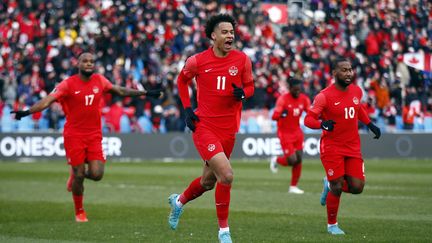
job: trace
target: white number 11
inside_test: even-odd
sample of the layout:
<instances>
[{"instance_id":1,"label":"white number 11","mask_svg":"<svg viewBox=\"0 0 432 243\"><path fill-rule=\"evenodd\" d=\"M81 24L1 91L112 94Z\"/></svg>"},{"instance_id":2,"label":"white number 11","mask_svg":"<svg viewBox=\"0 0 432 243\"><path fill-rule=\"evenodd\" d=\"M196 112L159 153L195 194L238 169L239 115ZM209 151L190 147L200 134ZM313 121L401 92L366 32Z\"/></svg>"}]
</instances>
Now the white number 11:
<instances>
[{"instance_id":1,"label":"white number 11","mask_svg":"<svg viewBox=\"0 0 432 243\"><path fill-rule=\"evenodd\" d=\"M217 90L225 90L225 86L226 78L225 76L218 76L217 79Z\"/></svg>"}]
</instances>

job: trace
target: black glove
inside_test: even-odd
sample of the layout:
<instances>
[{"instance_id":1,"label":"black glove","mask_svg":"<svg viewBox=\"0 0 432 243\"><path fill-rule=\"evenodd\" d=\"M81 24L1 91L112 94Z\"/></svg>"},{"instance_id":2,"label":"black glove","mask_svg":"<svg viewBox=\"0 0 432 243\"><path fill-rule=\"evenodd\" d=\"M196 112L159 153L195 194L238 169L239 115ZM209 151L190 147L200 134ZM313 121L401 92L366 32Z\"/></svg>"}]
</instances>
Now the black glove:
<instances>
[{"instance_id":1,"label":"black glove","mask_svg":"<svg viewBox=\"0 0 432 243\"><path fill-rule=\"evenodd\" d=\"M31 114L29 110L24 110L26 111L12 111L9 113L14 114L15 114L15 119L17 120L21 120L21 118L27 116Z\"/></svg>"},{"instance_id":2,"label":"black glove","mask_svg":"<svg viewBox=\"0 0 432 243\"><path fill-rule=\"evenodd\" d=\"M282 118L283 118L287 117L288 113L288 110L283 110L280 116Z\"/></svg>"},{"instance_id":3,"label":"black glove","mask_svg":"<svg viewBox=\"0 0 432 243\"><path fill-rule=\"evenodd\" d=\"M237 99L237 100L241 101L241 100L245 99L245 94L242 88L238 87L233 83L232 84L233 89L234 87L233 94Z\"/></svg>"},{"instance_id":4,"label":"black glove","mask_svg":"<svg viewBox=\"0 0 432 243\"><path fill-rule=\"evenodd\" d=\"M376 127L372 122L367 125L371 132L372 131L375 135L374 139L379 139L381 135L381 132L379 127L378 129L377 125Z\"/></svg>"},{"instance_id":5,"label":"black glove","mask_svg":"<svg viewBox=\"0 0 432 243\"><path fill-rule=\"evenodd\" d=\"M160 97L163 95L163 90L161 89L157 89L153 90L147 90L146 92L146 96L149 97L159 98Z\"/></svg>"},{"instance_id":6,"label":"black glove","mask_svg":"<svg viewBox=\"0 0 432 243\"><path fill-rule=\"evenodd\" d=\"M195 126L194 121L198 122L199 120L199 119L194 112L191 107L189 107L185 109L185 122L187 126L190 130L194 132L195 130Z\"/></svg>"},{"instance_id":7,"label":"black glove","mask_svg":"<svg viewBox=\"0 0 432 243\"><path fill-rule=\"evenodd\" d=\"M334 124L335 124L337 123L332 120L325 120L327 121L322 121L321 124L321 128L324 130L329 131L333 131L334 129Z\"/></svg>"}]
</instances>

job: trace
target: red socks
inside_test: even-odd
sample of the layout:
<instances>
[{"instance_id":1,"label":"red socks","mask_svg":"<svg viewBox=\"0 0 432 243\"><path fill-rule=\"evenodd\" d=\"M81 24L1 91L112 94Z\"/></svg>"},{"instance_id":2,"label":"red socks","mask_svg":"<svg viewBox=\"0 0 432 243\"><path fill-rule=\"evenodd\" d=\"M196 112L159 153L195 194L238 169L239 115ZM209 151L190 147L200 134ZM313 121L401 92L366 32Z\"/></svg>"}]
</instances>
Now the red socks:
<instances>
[{"instance_id":1,"label":"red socks","mask_svg":"<svg viewBox=\"0 0 432 243\"><path fill-rule=\"evenodd\" d=\"M216 209L219 227L224 228L228 227L228 218L229 212L230 196L231 184L223 184L218 182L216 185L215 198Z\"/></svg>"},{"instance_id":2,"label":"red socks","mask_svg":"<svg viewBox=\"0 0 432 243\"><path fill-rule=\"evenodd\" d=\"M298 163L298 164L293 165L292 170L291 182L291 186L297 186L299 179L301 175L302 165L302 163Z\"/></svg>"},{"instance_id":3,"label":"red socks","mask_svg":"<svg viewBox=\"0 0 432 243\"><path fill-rule=\"evenodd\" d=\"M335 196L333 193L329 192L326 200L328 224L333 224L337 223L337 217L340 200L340 196Z\"/></svg>"},{"instance_id":4,"label":"red socks","mask_svg":"<svg viewBox=\"0 0 432 243\"><path fill-rule=\"evenodd\" d=\"M187 189L180 195L179 200L183 205L192 200L202 195L206 190L200 183L201 179L201 177L199 177L197 178L191 182Z\"/></svg>"},{"instance_id":5,"label":"red socks","mask_svg":"<svg viewBox=\"0 0 432 243\"><path fill-rule=\"evenodd\" d=\"M282 166L288 166L287 157L285 156L280 156L278 157L277 158L277 163Z\"/></svg>"},{"instance_id":6,"label":"red socks","mask_svg":"<svg viewBox=\"0 0 432 243\"><path fill-rule=\"evenodd\" d=\"M83 211L84 211L83 206L83 195L73 195L72 194L75 208L75 213L77 214Z\"/></svg>"}]
</instances>

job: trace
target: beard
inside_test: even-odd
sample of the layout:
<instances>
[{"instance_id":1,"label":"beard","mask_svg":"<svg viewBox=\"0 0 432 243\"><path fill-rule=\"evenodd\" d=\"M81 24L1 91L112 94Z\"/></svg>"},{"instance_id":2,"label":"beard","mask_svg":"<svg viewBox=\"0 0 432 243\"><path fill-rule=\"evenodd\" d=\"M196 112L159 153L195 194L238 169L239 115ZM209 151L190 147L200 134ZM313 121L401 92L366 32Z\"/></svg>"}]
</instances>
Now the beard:
<instances>
[{"instance_id":1,"label":"beard","mask_svg":"<svg viewBox=\"0 0 432 243\"><path fill-rule=\"evenodd\" d=\"M342 87L346 88L348 86L353 82L351 81L350 83L346 83L345 80L338 78L336 78L336 82Z\"/></svg>"},{"instance_id":2,"label":"beard","mask_svg":"<svg viewBox=\"0 0 432 243\"><path fill-rule=\"evenodd\" d=\"M94 72L94 70L90 71L80 70L80 71L83 76L90 77Z\"/></svg>"}]
</instances>

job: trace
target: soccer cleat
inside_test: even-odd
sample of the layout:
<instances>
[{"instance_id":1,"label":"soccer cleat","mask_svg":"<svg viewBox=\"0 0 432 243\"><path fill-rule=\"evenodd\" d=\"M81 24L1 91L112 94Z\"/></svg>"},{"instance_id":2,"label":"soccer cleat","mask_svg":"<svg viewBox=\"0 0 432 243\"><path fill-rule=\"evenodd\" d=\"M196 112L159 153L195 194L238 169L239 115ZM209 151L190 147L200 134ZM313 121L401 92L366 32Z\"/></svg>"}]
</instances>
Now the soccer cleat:
<instances>
[{"instance_id":1,"label":"soccer cleat","mask_svg":"<svg viewBox=\"0 0 432 243\"><path fill-rule=\"evenodd\" d=\"M68 179L67 182L66 187L67 185L67 191L70 192L72 191L72 185L74 178L74 176L73 171L71 166L70 168L70 174Z\"/></svg>"},{"instance_id":2,"label":"soccer cleat","mask_svg":"<svg viewBox=\"0 0 432 243\"><path fill-rule=\"evenodd\" d=\"M88 222L88 221L85 211L81 211L81 212L76 214L75 217L76 222L80 222L78 223L84 222Z\"/></svg>"},{"instance_id":3,"label":"soccer cleat","mask_svg":"<svg viewBox=\"0 0 432 243\"><path fill-rule=\"evenodd\" d=\"M228 231L222 231L224 232L219 232L218 236L220 243L232 243L232 238L231 240L230 232Z\"/></svg>"},{"instance_id":4,"label":"soccer cleat","mask_svg":"<svg viewBox=\"0 0 432 243\"><path fill-rule=\"evenodd\" d=\"M270 171L273 173L277 173L278 171L278 169L277 156L273 156L270 160Z\"/></svg>"},{"instance_id":5,"label":"soccer cleat","mask_svg":"<svg viewBox=\"0 0 432 243\"><path fill-rule=\"evenodd\" d=\"M336 225L332 225L327 227L328 234L329 233L333 235L343 235L345 234L344 231L343 231L339 228L337 224Z\"/></svg>"},{"instance_id":6,"label":"soccer cleat","mask_svg":"<svg viewBox=\"0 0 432 243\"><path fill-rule=\"evenodd\" d=\"M173 194L169 196L168 201L171 208L171 211L169 215L168 222L170 226L171 229L175 230L177 227L179 220L180 217L183 211L183 209L182 207L178 207L176 203L177 197L180 195L176 194Z\"/></svg>"},{"instance_id":7,"label":"soccer cleat","mask_svg":"<svg viewBox=\"0 0 432 243\"><path fill-rule=\"evenodd\" d=\"M289 189L288 193L297 194L305 194L303 193L305 192L296 186L290 186Z\"/></svg>"},{"instance_id":8,"label":"soccer cleat","mask_svg":"<svg viewBox=\"0 0 432 243\"><path fill-rule=\"evenodd\" d=\"M328 182L327 177L324 177L323 180L323 189L320 200L320 204L323 206L327 205L326 204L326 199L328 194L330 190L328 184Z\"/></svg>"}]
</instances>

